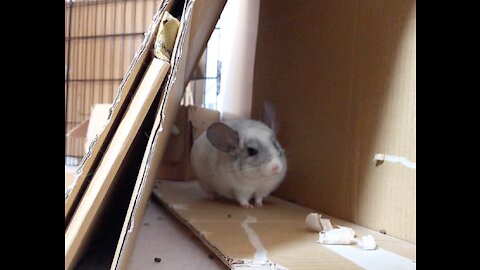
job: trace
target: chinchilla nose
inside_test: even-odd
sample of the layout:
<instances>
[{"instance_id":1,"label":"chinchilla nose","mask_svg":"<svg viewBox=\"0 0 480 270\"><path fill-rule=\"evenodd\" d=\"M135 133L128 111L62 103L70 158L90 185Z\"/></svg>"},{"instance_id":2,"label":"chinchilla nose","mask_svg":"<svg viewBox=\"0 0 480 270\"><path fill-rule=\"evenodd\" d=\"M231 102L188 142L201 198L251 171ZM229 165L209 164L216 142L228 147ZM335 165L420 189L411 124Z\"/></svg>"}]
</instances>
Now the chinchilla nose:
<instances>
[{"instance_id":1,"label":"chinchilla nose","mask_svg":"<svg viewBox=\"0 0 480 270\"><path fill-rule=\"evenodd\" d=\"M272 165L271 170L273 174L279 174L281 171L281 165L277 163L276 163Z\"/></svg>"}]
</instances>

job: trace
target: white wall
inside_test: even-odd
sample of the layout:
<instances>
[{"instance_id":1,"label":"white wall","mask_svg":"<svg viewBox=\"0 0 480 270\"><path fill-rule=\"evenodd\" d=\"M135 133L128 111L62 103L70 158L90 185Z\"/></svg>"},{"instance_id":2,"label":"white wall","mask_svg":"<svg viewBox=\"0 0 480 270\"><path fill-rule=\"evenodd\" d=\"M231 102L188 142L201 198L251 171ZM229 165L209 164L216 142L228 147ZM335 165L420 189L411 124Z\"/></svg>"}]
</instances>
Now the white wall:
<instances>
[{"instance_id":1,"label":"white wall","mask_svg":"<svg viewBox=\"0 0 480 270\"><path fill-rule=\"evenodd\" d=\"M218 110L222 113L222 119L243 118L250 118L255 54L257 37L258 19L260 0L228 0L220 19L221 34L220 41L220 58L222 61L221 73L222 77L218 106Z\"/></svg>"}]
</instances>

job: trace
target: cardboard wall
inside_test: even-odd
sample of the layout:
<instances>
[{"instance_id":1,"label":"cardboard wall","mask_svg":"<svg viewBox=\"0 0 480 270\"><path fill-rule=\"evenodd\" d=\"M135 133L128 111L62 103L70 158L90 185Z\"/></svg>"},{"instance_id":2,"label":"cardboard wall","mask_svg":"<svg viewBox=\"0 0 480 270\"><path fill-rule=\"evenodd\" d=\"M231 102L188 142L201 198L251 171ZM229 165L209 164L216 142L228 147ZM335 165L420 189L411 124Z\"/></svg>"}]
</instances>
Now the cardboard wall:
<instances>
[{"instance_id":1,"label":"cardboard wall","mask_svg":"<svg viewBox=\"0 0 480 270\"><path fill-rule=\"evenodd\" d=\"M252 117L259 118L263 100L272 100L279 110L280 122L279 140L287 151L288 167L287 178L277 191L275 195L376 230L384 229L387 234L416 243L416 171L399 163L385 162L377 166L373 159L375 154L380 153L402 157L416 163L416 2L411 0L373 1L350 0L346 1L280 1L261 1L253 86Z\"/></svg>"}]
</instances>

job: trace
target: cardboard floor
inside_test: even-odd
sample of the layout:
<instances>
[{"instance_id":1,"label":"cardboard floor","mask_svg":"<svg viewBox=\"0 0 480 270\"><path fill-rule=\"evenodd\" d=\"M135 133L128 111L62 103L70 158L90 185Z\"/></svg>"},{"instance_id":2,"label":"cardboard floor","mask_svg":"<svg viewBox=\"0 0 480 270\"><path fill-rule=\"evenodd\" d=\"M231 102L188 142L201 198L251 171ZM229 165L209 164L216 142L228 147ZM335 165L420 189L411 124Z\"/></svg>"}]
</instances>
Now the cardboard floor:
<instances>
[{"instance_id":1,"label":"cardboard floor","mask_svg":"<svg viewBox=\"0 0 480 270\"><path fill-rule=\"evenodd\" d=\"M195 235L176 219L158 203L150 201L147 207L135 245L128 269L156 270L169 269L202 269L221 270L228 269L216 256L197 239ZM162 259L159 263L155 262L155 258Z\"/></svg>"},{"instance_id":2,"label":"cardboard floor","mask_svg":"<svg viewBox=\"0 0 480 270\"><path fill-rule=\"evenodd\" d=\"M375 269L416 269L416 245L325 215L321 216L331 219L333 226L339 225L352 227L359 238L370 233L376 240L378 249L371 251L366 251L356 246L324 246L318 243L318 233L309 231L305 228L305 218L307 214L315 211L274 197L268 197L262 208L252 209L245 209L232 202L224 201L214 201L200 187L197 182L176 182L158 180L154 187L153 196L158 200L183 223L193 231L197 237L232 269Z\"/></svg>"}]
</instances>

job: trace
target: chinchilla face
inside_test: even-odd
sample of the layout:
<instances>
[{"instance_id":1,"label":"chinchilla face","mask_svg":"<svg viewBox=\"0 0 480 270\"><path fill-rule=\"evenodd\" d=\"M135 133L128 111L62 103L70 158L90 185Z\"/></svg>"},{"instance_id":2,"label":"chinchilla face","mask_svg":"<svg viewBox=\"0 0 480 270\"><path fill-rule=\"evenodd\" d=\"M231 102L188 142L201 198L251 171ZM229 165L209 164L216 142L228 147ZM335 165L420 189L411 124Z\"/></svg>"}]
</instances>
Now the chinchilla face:
<instances>
[{"instance_id":1,"label":"chinchilla face","mask_svg":"<svg viewBox=\"0 0 480 270\"><path fill-rule=\"evenodd\" d=\"M251 120L241 120L239 121L230 121L228 124L224 123L216 123L210 127L207 136L211 142L218 150L229 154L231 158L233 173L249 178L260 177L284 176L286 169L286 162L284 150L276 139L273 131L263 123Z\"/></svg>"},{"instance_id":2,"label":"chinchilla face","mask_svg":"<svg viewBox=\"0 0 480 270\"><path fill-rule=\"evenodd\" d=\"M233 153L236 165L241 173L253 176L263 177L278 176L285 174L286 166L285 152L275 137L272 132L268 132L264 130L259 131L254 129L246 132L249 136L241 138L239 146Z\"/></svg>"}]
</instances>

